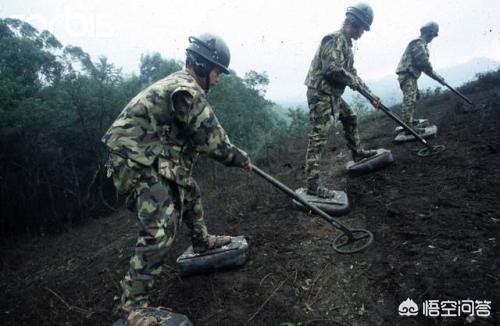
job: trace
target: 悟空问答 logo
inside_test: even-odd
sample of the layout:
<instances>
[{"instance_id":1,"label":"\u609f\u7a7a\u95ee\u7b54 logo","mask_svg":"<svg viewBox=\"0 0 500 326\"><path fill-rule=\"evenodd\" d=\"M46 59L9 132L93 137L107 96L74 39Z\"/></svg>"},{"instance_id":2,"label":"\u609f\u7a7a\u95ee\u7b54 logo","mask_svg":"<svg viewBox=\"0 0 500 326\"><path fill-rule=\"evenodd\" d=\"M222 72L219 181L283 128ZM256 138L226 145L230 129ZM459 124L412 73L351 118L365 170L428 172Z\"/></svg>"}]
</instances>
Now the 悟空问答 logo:
<instances>
[{"instance_id":1,"label":"\u609f\u7a7a\u95ee\u7b54 logo","mask_svg":"<svg viewBox=\"0 0 500 326\"><path fill-rule=\"evenodd\" d=\"M399 315L404 316L414 316L418 314L419 309L417 305L412 299L408 298L400 304L398 308Z\"/></svg>"}]
</instances>

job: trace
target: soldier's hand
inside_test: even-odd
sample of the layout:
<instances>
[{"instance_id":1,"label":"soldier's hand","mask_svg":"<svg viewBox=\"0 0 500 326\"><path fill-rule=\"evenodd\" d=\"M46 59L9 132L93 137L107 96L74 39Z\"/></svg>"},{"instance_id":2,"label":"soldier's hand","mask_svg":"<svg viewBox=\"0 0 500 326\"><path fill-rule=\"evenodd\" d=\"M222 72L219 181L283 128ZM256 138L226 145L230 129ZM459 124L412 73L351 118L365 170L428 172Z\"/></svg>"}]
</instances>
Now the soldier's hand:
<instances>
[{"instance_id":1,"label":"soldier's hand","mask_svg":"<svg viewBox=\"0 0 500 326\"><path fill-rule=\"evenodd\" d=\"M245 164L244 168L247 172L251 172L252 170L252 165L250 160L250 158L246 164Z\"/></svg>"},{"instance_id":2,"label":"soldier's hand","mask_svg":"<svg viewBox=\"0 0 500 326\"><path fill-rule=\"evenodd\" d=\"M353 90L358 90L360 88L360 84L359 82L355 80L356 81L353 81L349 87Z\"/></svg>"},{"instance_id":3,"label":"soldier's hand","mask_svg":"<svg viewBox=\"0 0 500 326\"><path fill-rule=\"evenodd\" d=\"M248 171L251 171L251 161L247 153L244 151L236 147L234 147L233 159L232 160L229 164L230 166L234 166L243 168Z\"/></svg>"},{"instance_id":4,"label":"soldier's hand","mask_svg":"<svg viewBox=\"0 0 500 326\"><path fill-rule=\"evenodd\" d=\"M377 111L378 109L379 111L381 104L381 99L377 96L373 96L372 102L371 103Z\"/></svg>"}]
</instances>

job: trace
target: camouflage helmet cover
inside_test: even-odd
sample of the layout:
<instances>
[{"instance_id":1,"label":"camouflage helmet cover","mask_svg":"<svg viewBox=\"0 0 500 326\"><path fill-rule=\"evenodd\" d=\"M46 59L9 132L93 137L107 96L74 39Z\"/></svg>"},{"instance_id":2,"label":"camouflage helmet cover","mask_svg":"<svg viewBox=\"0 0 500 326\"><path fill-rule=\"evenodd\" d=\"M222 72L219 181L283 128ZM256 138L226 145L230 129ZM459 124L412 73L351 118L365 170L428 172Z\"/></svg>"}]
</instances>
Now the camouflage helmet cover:
<instances>
[{"instance_id":1,"label":"camouflage helmet cover","mask_svg":"<svg viewBox=\"0 0 500 326\"><path fill-rule=\"evenodd\" d=\"M368 32L373 21L374 15L373 9L368 4L362 3L358 3L358 4L348 7L346 13L346 17L349 19L353 19L363 27Z\"/></svg>"}]
</instances>

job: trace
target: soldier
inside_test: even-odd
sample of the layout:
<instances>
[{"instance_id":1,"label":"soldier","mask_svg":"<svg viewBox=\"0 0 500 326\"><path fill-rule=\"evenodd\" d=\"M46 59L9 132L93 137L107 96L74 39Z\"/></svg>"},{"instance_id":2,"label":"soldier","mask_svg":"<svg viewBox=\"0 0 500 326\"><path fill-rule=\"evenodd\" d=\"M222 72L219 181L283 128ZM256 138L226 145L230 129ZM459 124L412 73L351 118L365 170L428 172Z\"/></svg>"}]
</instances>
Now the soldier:
<instances>
[{"instance_id":1,"label":"soldier","mask_svg":"<svg viewBox=\"0 0 500 326\"><path fill-rule=\"evenodd\" d=\"M130 268L121 282L122 294L115 311L125 316L136 308L145 307L149 302L149 294L156 276L160 274L162 263L174 239L179 222L183 219L190 230L194 252L201 252L231 243L231 236L208 235L199 188L191 174L198 153L204 154L228 166L234 166L252 170L248 154L233 145L219 122L206 98L205 93L218 83L220 73L228 73L230 53L226 43L216 35L206 33L198 37L190 37L186 55L186 69L174 73L158 81L141 92L129 102L105 134L102 140L111 152L108 170L119 193L126 195L128 204L136 209L140 229L133 256L130 261Z\"/></svg>"},{"instance_id":2,"label":"soldier","mask_svg":"<svg viewBox=\"0 0 500 326\"><path fill-rule=\"evenodd\" d=\"M306 158L307 190L308 194L326 198L334 196L335 192L320 184L319 179L320 172L319 168L322 151L326 143L330 126L330 116L340 119L343 126L345 139L355 162L376 155L377 150L364 150L360 144L356 115L346 102L341 97L347 85L354 90L362 87L368 90L368 88L358 76L353 64L352 40L358 40L365 31L369 31L373 20L373 10L369 5L361 3L347 8L345 20L341 29L324 37L312 60L305 82L307 88L307 98L310 111L310 120L312 129L310 133ZM373 104L376 108L380 103L379 98L373 95L375 99Z\"/></svg>"},{"instance_id":3,"label":"soldier","mask_svg":"<svg viewBox=\"0 0 500 326\"><path fill-rule=\"evenodd\" d=\"M416 102L419 96L417 80L423 72L441 84L445 82L443 78L434 71L429 59L429 52L427 45L438 35L439 27L437 23L433 22L429 22L420 29L420 37L410 42L407 46L398 65L396 72L401 89L403 93L403 104L402 111L403 121L408 125L416 127L416 131L422 133L423 129L419 127L420 120L414 121L414 114L416 107Z\"/></svg>"}]
</instances>

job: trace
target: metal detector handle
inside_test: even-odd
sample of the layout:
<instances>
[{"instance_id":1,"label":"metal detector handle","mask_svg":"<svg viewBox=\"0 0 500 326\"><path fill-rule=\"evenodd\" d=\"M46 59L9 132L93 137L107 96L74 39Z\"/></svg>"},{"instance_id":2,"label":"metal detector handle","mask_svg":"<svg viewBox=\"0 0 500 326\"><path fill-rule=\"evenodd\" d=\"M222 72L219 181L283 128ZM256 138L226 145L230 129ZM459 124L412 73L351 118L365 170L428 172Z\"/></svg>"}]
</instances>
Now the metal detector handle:
<instances>
[{"instance_id":1,"label":"metal detector handle","mask_svg":"<svg viewBox=\"0 0 500 326\"><path fill-rule=\"evenodd\" d=\"M409 132L414 136L421 142L430 149L432 150L432 146L423 138L409 126L405 123L391 111L391 110L381 103L380 102L379 108L392 119L402 127ZM363 88L358 88L358 92L366 98L371 102L373 102L373 98L369 92Z\"/></svg>"},{"instance_id":2,"label":"metal detector handle","mask_svg":"<svg viewBox=\"0 0 500 326\"><path fill-rule=\"evenodd\" d=\"M442 85L445 86L454 93L465 101L470 105L474 105L472 101L464 95L452 87L444 81L443 80Z\"/></svg>"},{"instance_id":3,"label":"metal detector handle","mask_svg":"<svg viewBox=\"0 0 500 326\"><path fill-rule=\"evenodd\" d=\"M257 174L292 198L296 200L309 209L345 233L350 237L351 232L348 228L341 224L329 215L320 209L316 206L310 203L291 189L286 186L254 165L252 165L252 170Z\"/></svg>"}]
</instances>

